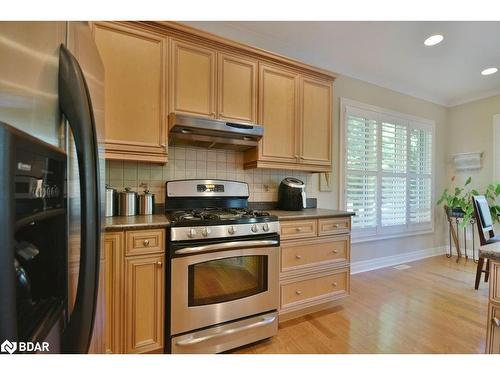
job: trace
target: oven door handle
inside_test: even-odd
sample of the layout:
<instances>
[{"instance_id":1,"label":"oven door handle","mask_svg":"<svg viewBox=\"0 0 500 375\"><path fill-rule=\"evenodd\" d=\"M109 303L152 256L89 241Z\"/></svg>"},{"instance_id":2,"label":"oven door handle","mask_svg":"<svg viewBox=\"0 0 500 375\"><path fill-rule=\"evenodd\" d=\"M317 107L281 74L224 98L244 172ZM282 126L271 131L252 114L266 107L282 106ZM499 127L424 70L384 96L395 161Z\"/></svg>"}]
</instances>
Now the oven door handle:
<instances>
[{"instance_id":1,"label":"oven door handle","mask_svg":"<svg viewBox=\"0 0 500 375\"><path fill-rule=\"evenodd\" d=\"M192 247L188 247L177 250L176 249L174 253L177 255L193 254L205 252L216 251L221 251L233 249L251 248L264 247L274 246L279 244L279 240L250 240L248 241L236 241L214 244L204 245Z\"/></svg>"},{"instance_id":2,"label":"oven door handle","mask_svg":"<svg viewBox=\"0 0 500 375\"><path fill-rule=\"evenodd\" d=\"M230 329L200 337L190 338L176 342L176 345L183 347L195 345L203 342L222 337L242 332L248 330L253 329L271 324L276 320L276 316L265 316L260 320L247 325Z\"/></svg>"}]
</instances>

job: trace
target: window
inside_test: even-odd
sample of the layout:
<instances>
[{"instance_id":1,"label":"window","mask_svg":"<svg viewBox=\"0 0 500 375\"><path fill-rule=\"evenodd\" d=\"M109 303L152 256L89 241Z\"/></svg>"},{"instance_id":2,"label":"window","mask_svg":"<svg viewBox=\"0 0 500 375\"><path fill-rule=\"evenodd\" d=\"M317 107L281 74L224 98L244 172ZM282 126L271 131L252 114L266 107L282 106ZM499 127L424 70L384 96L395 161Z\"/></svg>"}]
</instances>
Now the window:
<instances>
[{"instance_id":1,"label":"window","mask_svg":"<svg viewBox=\"0 0 500 375\"><path fill-rule=\"evenodd\" d=\"M434 122L351 101L343 98L341 104L342 109L343 157L343 173L341 195L341 201L346 209L356 213L352 220L353 238L380 238L424 232L433 230L433 201L432 197L433 175L433 144Z\"/></svg>"}]
</instances>

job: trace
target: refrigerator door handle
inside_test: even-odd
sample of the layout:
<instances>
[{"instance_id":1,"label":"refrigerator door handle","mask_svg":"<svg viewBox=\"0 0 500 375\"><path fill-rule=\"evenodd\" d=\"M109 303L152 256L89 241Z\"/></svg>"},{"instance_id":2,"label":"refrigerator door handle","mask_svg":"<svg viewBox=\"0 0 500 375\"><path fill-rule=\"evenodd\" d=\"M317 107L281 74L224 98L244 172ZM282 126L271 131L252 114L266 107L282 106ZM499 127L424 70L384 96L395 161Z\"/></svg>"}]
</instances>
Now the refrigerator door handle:
<instances>
[{"instance_id":1,"label":"refrigerator door handle","mask_svg":"<svg viewBox=\"0 0 500 375\"><path fill-rule=\"evenodd\" d=\"M60 108L68 122L73 133L79 169L79 177L81 193L81 245L79 275L75 304L67 326L63 334L62 349L63 353L87 353L92 336L98 288L100 249L100 226L99 164L95 121L88 88L82 71L76 59L65 46L61 44L59 56L59 75L58 79L59 101Z\"/></svg>"}]
</instances>

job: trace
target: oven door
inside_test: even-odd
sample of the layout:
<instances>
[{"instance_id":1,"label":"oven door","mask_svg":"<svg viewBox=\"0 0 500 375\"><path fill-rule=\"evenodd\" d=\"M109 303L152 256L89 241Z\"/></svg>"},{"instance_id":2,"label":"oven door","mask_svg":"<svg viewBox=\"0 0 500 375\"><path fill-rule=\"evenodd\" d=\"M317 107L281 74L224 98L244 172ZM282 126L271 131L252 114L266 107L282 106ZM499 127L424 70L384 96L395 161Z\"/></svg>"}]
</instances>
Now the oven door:
<instances>
[{"instance_id":1,"label":"oven door","mask_svg":"<svg viewBox=\"0 0 500 375\"><path fill-rule=\"evenodd\" d=\"M251 239L247 240L205 244L198 243L194 246L173 249L171 280L171 334L174 335L226 322L277 309L279 302L278 277L279 263L279 236L259 240Z\"/></svg>"}]
</instances>

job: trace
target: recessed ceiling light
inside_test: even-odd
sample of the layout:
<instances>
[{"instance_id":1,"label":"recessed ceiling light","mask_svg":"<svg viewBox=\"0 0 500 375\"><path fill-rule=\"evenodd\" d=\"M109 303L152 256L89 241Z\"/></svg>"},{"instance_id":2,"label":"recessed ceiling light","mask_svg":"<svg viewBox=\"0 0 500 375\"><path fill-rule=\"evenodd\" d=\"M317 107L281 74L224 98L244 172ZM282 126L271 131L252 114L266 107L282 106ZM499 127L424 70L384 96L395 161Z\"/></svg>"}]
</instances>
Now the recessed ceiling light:
<instances>
[{"instance_id":1,"label":"recessed ceiling light","mask_svg":"<svg viewBox=\"0 0 500 375\"><path fill-rule=\"evenodd\" d=\"M490 75L495 73L499 70L495 67L492 67L485 69L480 73L485 76L487 75Z\"/></svg>"},{"instance_id":2,"label":"recessed ceiling light","mask_svg":"<svg viewBox=\"0 0 500 375\"><path fill-rule=\"evenodd\" d=\"M424 44L427 46L433 46L438 44L443 41L444 38L443 35L438 34L428 37L424 42Z\"/></svg>"}]
</instances>

